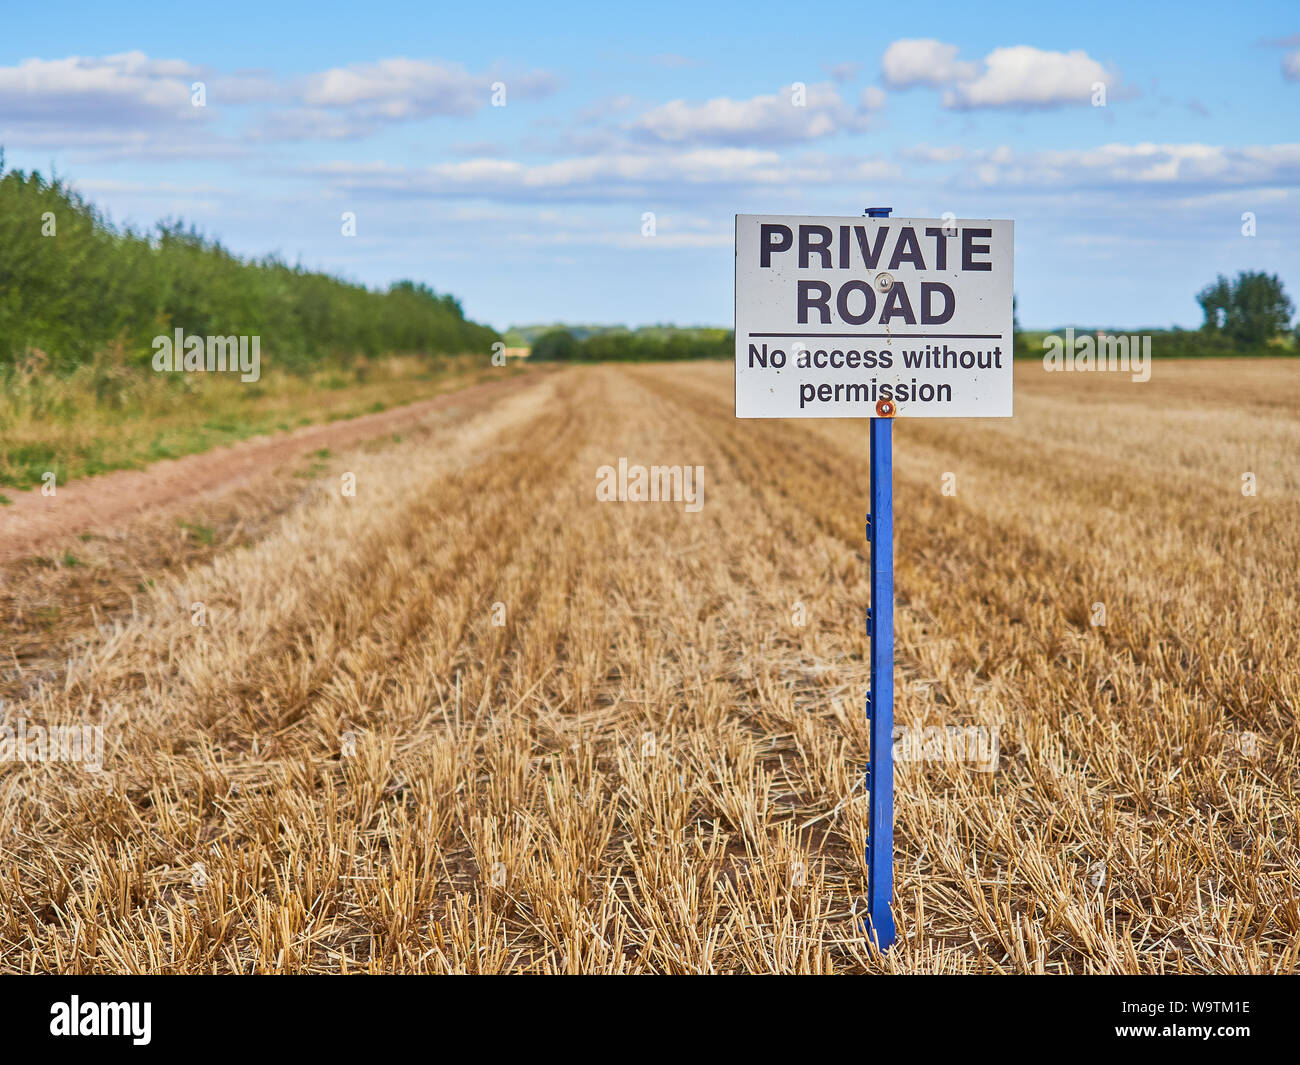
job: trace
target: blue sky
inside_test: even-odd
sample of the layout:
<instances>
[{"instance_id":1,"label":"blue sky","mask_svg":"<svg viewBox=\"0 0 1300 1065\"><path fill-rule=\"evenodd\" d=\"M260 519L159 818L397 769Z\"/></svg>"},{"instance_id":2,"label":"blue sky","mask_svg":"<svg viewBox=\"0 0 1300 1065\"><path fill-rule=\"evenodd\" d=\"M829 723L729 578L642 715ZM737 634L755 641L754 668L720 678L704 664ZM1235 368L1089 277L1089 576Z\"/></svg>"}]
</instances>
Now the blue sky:
<instances>
[{"instance_id":1,"label":"blue sky","mask_svg":"<svg viewBox=\"0 0 1300 1065\"><path fill-rule=\"evenodd\" d=\"M905 4L412 4L226 3L221 5L45 3L7 10L0 46L0 140L9 166L60 172L117 221L142 226L179 215L244 255L270 251L377 286L407 276L460 296L469 315L497 326L538 321L731 324L733 214L750 212L856 214L867 205L892 205L899 214L1015 218L1019 314L1026 327L1200 324L1194 292L1218 272L1277 271L1300 303L1300 9L1293 3ZM342 235L342 212L356 214L356 236ZM1254 212L1256 236L1243 236L1242 213ZM505 85L505 106L492 106L492 85ZM193 83L203 82L206 106L193 106ZM1095 84L1105 85L1105 106L1093 106Z\"/></svg>"}]
</instances>

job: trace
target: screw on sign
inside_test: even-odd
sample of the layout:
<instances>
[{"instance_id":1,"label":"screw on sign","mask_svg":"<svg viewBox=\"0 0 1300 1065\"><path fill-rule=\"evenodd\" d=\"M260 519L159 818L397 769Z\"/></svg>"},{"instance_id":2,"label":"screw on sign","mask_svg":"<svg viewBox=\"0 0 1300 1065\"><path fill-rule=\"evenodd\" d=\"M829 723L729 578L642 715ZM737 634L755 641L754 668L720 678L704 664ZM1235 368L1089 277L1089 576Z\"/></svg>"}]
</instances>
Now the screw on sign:
<instances>
[{"instance_id":1,"label":"screw on sign","mask_svg":"<svg viewBox=\"0 0 1300 1065\"><path fill-rule=\"evenodd\" d=\"M893 713L894 617L892 429L899 417L1008 417L1012 416L1013 224L1010 220L891 218L891 208L870 208L863 217L736 215L735 397L737 418L865 417L869 419L869 511L865 529L870 548L871 603L866 615L871 683L866 702L870 746L867 770L869 836L864 847L869 881L865 932L883 950L893 945Z\"/></svg>"}]
</instances>

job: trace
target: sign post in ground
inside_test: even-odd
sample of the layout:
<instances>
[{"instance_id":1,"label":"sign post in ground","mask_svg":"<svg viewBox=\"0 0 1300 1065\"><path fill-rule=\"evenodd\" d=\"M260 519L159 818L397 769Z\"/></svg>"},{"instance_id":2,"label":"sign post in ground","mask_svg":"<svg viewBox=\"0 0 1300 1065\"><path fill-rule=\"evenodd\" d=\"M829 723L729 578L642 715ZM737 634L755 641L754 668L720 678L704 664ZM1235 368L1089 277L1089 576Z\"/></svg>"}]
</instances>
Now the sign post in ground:
<instances>
[{"instance_id":1,"label":"sign post in ground","mask_svg":"<svg viewBox=\"0 0 1300 1065\"><path fill-rule=\"evenodd\" d=\"M1013 223L1008 220L890 218L890 208L871 208L861 217L736 215L735 366L736 417L749 418L869 417L870 494L866 533L870 544L869 691L866 704L870 746L866 776L870 825L865 851L868 880L866 931L882 950L893 945L893 752L894 612L892 427L896 417L1008 417L1012 415L1013 288Z\"/></svg>"}]
</instances>

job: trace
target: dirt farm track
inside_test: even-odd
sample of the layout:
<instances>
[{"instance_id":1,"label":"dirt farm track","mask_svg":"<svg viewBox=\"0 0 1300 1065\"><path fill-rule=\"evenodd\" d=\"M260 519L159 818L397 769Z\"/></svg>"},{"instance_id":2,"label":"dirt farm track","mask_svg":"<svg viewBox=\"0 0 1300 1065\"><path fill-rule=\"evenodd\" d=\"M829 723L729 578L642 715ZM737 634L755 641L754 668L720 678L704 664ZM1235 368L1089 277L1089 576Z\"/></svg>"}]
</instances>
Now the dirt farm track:
<instances>
[{"instance_id":1,"label":"dirt farm track","mask_svg":"<svg viewBox=\"0 0 1300 1065\"><path fill-rule=\"evenodd\" d=\"M1300 953L1300 363L1281 360L1157 362L1145 385L1118 374L1047 374L1037 362L1018 366L1014 420L901 420L896 426L897 724L917 735L979 727L998 744L991 763L949 756L900 757L896 771L896 949L881 957L859 935L865 880L865 427L861 421L737 421L729 363L573 367L477 386L329 442L330 457L304 475L304 453L322 438L252 442L253 463L213 451L177 472L132 474L140 505L106 511L118 474L68 486L66 520L23 498L0 517L14 550L0 553L0 692L6 721L102 725L102 770L58 762L0 762L0 971L125 972L585 971L590 972L1296 972ZM598 469L627 463L702 467L702 504L598 501Z\"/></svg>"}]
</instances>

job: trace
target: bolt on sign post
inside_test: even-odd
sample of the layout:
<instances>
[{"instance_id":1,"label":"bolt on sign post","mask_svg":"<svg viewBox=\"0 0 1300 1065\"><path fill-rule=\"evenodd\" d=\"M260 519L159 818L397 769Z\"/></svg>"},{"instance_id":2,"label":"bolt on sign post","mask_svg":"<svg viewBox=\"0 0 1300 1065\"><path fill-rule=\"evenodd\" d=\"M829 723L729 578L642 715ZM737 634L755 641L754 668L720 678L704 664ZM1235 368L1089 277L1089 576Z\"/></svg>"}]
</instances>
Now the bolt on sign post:
<instances>
[{"instance_id":1,"label":"bolt on sign post","mask_svg":"<svg viewBox=\"0 0 1300 1065\"><path fill-rule=\"evenodd\" d=\"M893 944L893 706L894 622L892 428L896 417L1011 417L1013 389L1013 221L889 217L891 208L870 208L863 217L737 215L735 247L735 399L738 418L870 418L870 496L866 532L870 547L871 604L867 612L870 688L866 702L870 748L866 779L869 807L869 835L865 849L868 878L867 934L884 950Z\"/></svg>"}]
</instances>

